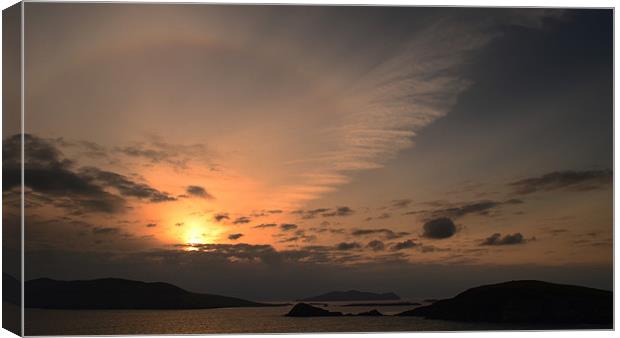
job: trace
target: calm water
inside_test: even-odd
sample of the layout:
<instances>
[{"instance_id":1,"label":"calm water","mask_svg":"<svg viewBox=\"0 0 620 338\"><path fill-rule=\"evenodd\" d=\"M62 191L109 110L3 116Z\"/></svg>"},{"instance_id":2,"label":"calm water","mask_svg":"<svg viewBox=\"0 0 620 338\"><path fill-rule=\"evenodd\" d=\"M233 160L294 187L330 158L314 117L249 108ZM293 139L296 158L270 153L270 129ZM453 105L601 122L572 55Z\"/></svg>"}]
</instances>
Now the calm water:
<instances>
[{"instance_id":1,"label":"calm water","mask_svg":"<svg viewBox=\"0 0 620 338\"><path fill-rule=\"evenodd\" d=\"M525 327L511 327L495 324L464 323L424 319L415 317L337 317L291 318L282 316L293 306L264 308L241 308L190 310L56 310L26 309L26 335L56 335L139 334L197 334L220 333L283 333L306 332L363 332L396 331L438 331L524 329ZM404 306L343 307L337 304L331 304L326 309L348 313L356 313L376 309L385 314L395 314L414 307Z\"/></svg>"}]
</instances>

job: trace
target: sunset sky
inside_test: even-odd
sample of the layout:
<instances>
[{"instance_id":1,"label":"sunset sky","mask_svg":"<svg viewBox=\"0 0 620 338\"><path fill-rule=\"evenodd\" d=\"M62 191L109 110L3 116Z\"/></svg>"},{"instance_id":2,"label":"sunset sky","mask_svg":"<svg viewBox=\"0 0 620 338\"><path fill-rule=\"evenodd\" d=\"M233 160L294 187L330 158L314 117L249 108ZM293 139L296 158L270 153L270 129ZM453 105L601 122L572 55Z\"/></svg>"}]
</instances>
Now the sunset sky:
<instances>
[{"instance_id":1,"label":"sunset sky","mask_svg":"<svg viewBox=\"0 0 620 338\"><path fill-rule=\"evenodd\" d=\"M337 289L393 291L404 297L444 297L473 285L515 279L538 279L607 288L612 286L612 119L612 10L581 10L342 7L27 3L25 7L26 257L26 279L41 277L68 279L114 277L171 282L191 290L257 299L291 299ZM5 168L11 168L11 152L19 148L19 136L5 135ZM14 197L20 182L10 176L4 187L5 200Z\"/></svg>"}]
</instances>

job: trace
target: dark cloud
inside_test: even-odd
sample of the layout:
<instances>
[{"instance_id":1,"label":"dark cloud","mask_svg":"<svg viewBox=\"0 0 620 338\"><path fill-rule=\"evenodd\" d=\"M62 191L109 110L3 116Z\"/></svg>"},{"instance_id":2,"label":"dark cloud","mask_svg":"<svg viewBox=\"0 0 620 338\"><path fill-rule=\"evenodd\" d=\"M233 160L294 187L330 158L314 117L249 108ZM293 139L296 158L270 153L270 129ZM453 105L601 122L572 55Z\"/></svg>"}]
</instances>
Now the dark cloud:
<instances>
[{"instance_id":1,"label":"dark cloud","mask_svg":"<svg viewBox=\"0 0 620 338\"><path fill-rule=\"evenodd\" d=\"M311 219L316 217L316 216L329 211L331 210L327 208L316 208L318 209L302 210L296 210L291 213L294 214L300 215L301 218L306 219Z\"/></svg>"},{"instance_id":2,"label":"dark cloud","mask_svg":"<svg viewBox=\"0 0 620 338\"><path fill-rule=\"evenodd\" d=\"M354 212L355 211L346 206L342 206L344 207L339 207L335 210L331 212L323 213L322 216L325 217L344 216L348 216L353 214Z\"/></svg>"},{"instance_id":3,"label":"dark cloud","mask_svg":"<svg viewBox=\"0 0 620 338\"><path fill-rule=\"evenodd\" d=\"M578 191L583 191L596 189L611 185L613 178L613 174L611 170L602 170L572 171L556 171L538 177L528 178L510 183L509 186L513 188L515 193L520 194L529 194L541 191L563 190Z\"/></svg>"},{"instance_id":4,"label":"dark cloud","mask_svg":"<svg viewBox=\"0 0 620 338\"><path fill-rule=\"evenodd\" d=\"M431 210L424 210L408 212L404 214L407 215L422 214L424 218L428 219L444 217L455 219L471 214L485 216L489 216L492 210L500 207L506 205L522 204L524 201L517 199L510 199L505 201L492 201L488 200L449 206Z\"/></svg>"},{"instance_id":5,"label":"dark cloud","mask_svg":"<svg viewBox=\"0 0 620 338\"><path fill-rule=\"evenodd\" d=\"M228 237L229 240L236 240L244 236L242 235L244 234L238 233L234 233L236 234L230 234Z\"/></svg>"},{"instance_id":6,"label":"dark cloud","mask_svg":"<svg viewBox=\"0 0 620 338\"><path fill-rule=\"evenodd\" d=\"M244 243L240 243L238 244L176 244L175 247L184 248L191 248L199 252L204 252L216 257L220 257L226 259L232 258L250 261L260 261L271 262L278 259L276 250L270 245L255 245Z\"/></svg>"},{"instance_id":7,"label":"dark cloud","mask_svg":"<svg viewBox=\"0 0 620 338\"><path fill-rule=\"evenodd\" d=\"M124 154L128 156L135 157L141 157L157 163L162 161L169 156L164 152L151 149L145 149L134 146L127 146L125 147L117 147L115 150Z\"/></svg>"},{"instance_id":8,"label":"dark cloud","mask_svg":"<svg viewBox=\"0 0 620 338\"><path fill-rule=\"evenodd\" d=\"M134 197L156 203L159 202L174 201L177 199L169 195L168 193L159 191L143 183L138 183L131 180L125 176L112 172L106 171L93 167L88 167L80 169L80 174L92 181L117 189L122 196Z\"/></svg>"},{"instance_id":9,"label":"dark cloud","mask_svg":"<svg viewBox=\"0 0 620 338\"><path fill-rule=\"evenodd\" d=\"M436 218L425 223L423 227L423 236L428 238L435 239L443 239L448 238L452 236L456 233L457 229L452 220L446 217Z\"/></svg>"},{"instance_id":10,"label":"dark cloud","mask_svg":"<svg viewBox=\"0 0 620 338\"><path fill-rule=\"evenodd\" d=\"M319 227L313 227L308 229L308 230L311 231L318 233L323 233L328 232L332 234L341 234L345 232L345 229L343 228L337 228Z\"/></svg>"},{"instance_id":11,"label":"dark cloud","mask_svg":"<svg viewBox=\"0 0 620 338\"><path fill-rule=\"evenodd\" d=\"M78 148L80 151L80 156L83 156L91 158L108 158L108 150L104 147L100 145L93 142L82 140L73 141L69 141L61 137L60 137L53 140L54 142L62 147L69 147Z\"/></svg>"},{"instance_id":12,"label":"dark cloud","mask_svg":"<svg viewBox=\"0 0 620 338\"><path fill-rule=\"evenodd\" d=\"M299 241L306 242L311 242L315 240L316 240L316 236L312 235L307 235L304 230L299 230L295 231L295 236L290 237L280 240L279 242L283 243L290 242L295 242Z\"/></svg>"},{"instance_id":13,"label":"dark cloud","mask_svg":"<svg viewBox=\"0 0 620 338\"><path fill-rule=\"evenodd\" d=\"M381 228L383 229L361 229L353 230L350 235L357 236L363 236L379 234L383 235L386 239L396 239L410 234L407 232L399 232L397 233L389 229Z\"/></svg>"},{"instance_id":14,"label":"dark cloud","mask_svg":"<svg viewBox=\"0 0 620 338\"><path fill-rule=\"evenodd\" d=\"M413 248L417 246L417 244L411 240L407 240L405 241L396 243L393 245L391 247L392 250L396 251L400 250Z\"/></svg>"},{"instance_id":15,"label":"dark cloud","mask_svg":"<svg viewBox=\"0 0 620 338\"><path fill-rule=\"evenodd\" d=\"M229 220L230 218L228 213L218 213L214 215L213 218L216 222L219 222L223 220Z\"/></svg>"},{"instance_id":16,"label":"dark cloud","mask_svg":"<svg viewBox=\"0 0 620 338\"><path fill-rule=\"evenodd\" d=\"M295 224L287 223L282 223L284 224L280 224L280 229L283 231L288 231L297 229L299 227Z\"/></svg>"},{"instance_id":17,"label":"dark cloud","mask_svg":"<svg viewBox=\"0 0 620 338\"><path fill-rule=\"evenodd\" d=\"M186 188L186 193L192 196L194 196L207 199L213 199L214 197L210 194L208 193L204 187L193 185L191 185Z\"/></svg>"},{"instance_id":18,"label":"dark cloud","mask_svg":"<svg viewBox=\"0 0 620 338\"><path fill-rule=\"evenodd\" d=\"M361 246L359 243L355 242L343 242L336 245L336 249L342 251L346 251L361 248Z\"/></svg>"},{"instance_id":19,"label":"dark cloud","mask_svg":"<svg viewBox=\"0 0 620 338\"><path fill-rule=\"evenodd\" d=\"M391 207L395 209L399 209L404 208L408 206L412 203L412 200L408 199L401 199L399 200L393 200L391 206Z\"/></svg>"},{"instance_id":20,"label":"dark cloud","mask_svg":"<svg viewBox=\"0 0 620 338\"><path fill-rule=\"evenodd\" d=\"M266 210L256 211L252 213L252 216L255 217L262 217L271 215L275 214L279 214L283 212L282 210L278 209L273 209L271 210Z\"/></svg>"},{"instance_id":21,"label":"dark cloud","mask_svg":"<svg viewBox=\"0 0 620 338\"><path fill-rule=\"evenodd\" d=\"M150 135L148 142L128 146L118 147L113 149L118 153L131 157L145 159L152 164L158 164L163 163L168 164L178 169L182 169L187 168L187 163L193 160L198 160L205 161L204 154L211 154L207 147L201 144L194 144L188 145L167 143L161 137L154 135ZM216 170L209 162L210 170Z\"/></svg>"},{"instance_id":22,"label":"dark cloud","mask_svg":"<svg viewBox=\"0 0 620 338\"><path fill-rule=\"evenodd\" d=\"M137 183L122 175L91 167L87 168L75 169L74 162L64 157L51 141L27 134L23 136L25 141L25 186L32 190L34 198L44 198L49 200L47 204L68 209L75 214L86 212L99 212L112 213L124 211L127 203L123 197L134 197L152 202L160 202L174 200L174 198L143 183ZM3 146L3 190L9 190L21 186L21 169L20 165L21 147L21 135L13 135L5 140ZM107 187L116 190L120 196L107 191Z\"/></svg>"},{"instance_id":23,"label":"dark cloud","mask_svg":"<svg viewBox=\"0 0 620 338\"><path fill-rule=\"evenodd\" d=\"M335 209L325 208L321 208L306 210L296 210L291 213L299 215L303 219L313 219L319 215L323 217L346 216L353 214L355 212L350 207L345 206L339 207Z\"/></svg>"},{"instance_id":24,"label":"dark cloud","mask_svg":"<svg viewBox=\"0 0 620 338\"><path fill-rule=\"evenodd\" d=\"M382 241L378 240L371 240L366 246L374 251L382 251L385 249L385 245Z\"/></svg>"},{"instance_id":25,"label":"dark cloud","mask_svg":"<svg viewBox=\"0 0 620 338\"><path fill-rule=\"evenodd\" d=\"M234 220L233 223L234 224L244 224L252 222L250 221L252 220L248 217L242 216L244 217L239 217Z\"/></svg>"},{"instance_id":26,"label":"dark cloud","mask_svg":"<svg viewBox=\"0 0 620 338\"><path fill-rule=\"evenodd\" d=\"M99 235L103 235L116 234L120 233L120 229L119 228L111 227L96 227L92 229L93 234Z\"/></svg>"},{"instance_id":27,"label":"dark cloud","mask_svg":"<svg viewBox=\"0 0 620 338\"><path fill-rule=\"evenodd\" d=\"M268 228L275 227L278 225L274 223L262 223L264 224L260 224L253 227L256 228Z\"/></svg>"},{"instance_id":28,"label":"dark cloud","mask_svg":"<svg viewBox=\"0 0 620 338\"><path fill-rule=\"evenodd\" d=\"M527 241L521 233L508 234L502 237L500 233L494 233L494 234L485 239L480 245L507 245L522 244Z\"/></svg>"},{"instance_id":29,"label":"dark cloud","mask_svg":"<svg viewBox=\"0 0 620 338\"><path fill-rule=\"evenodd\" d=\"M158 225L155 223L149 223L145 226L149 228L155 227Z\"/></svg>"}]
</instances>

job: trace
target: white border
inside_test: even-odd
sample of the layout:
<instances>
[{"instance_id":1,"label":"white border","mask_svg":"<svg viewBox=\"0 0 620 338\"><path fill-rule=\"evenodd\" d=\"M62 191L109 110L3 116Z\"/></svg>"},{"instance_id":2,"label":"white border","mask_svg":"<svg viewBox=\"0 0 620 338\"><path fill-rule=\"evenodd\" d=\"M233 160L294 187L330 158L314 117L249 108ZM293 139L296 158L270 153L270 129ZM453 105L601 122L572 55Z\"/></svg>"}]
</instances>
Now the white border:
<instances>
[{"instance_id":1,"label":"white border","mask_svg":"<svg viewBox=\"0 0 620 338\"><path fill-rule=\"evenodd\" d=\"M278 4L346 5L389 5L422 6L465 6L488 7L588 7L615 8L615 1L603 0L544 0L497 1L489 0L414 0L309 0L303 1L297 0L240 0L210 0L209 3L228 4L232 3L257 4L265 3ZM401 337L405 335L414 335L418 337L434 337L452 335L468 338L484 336L489 337L519 337L525 335L532 337L605 337L615 335L616 331L583 331L521 332L514 331L508 332L500 332L496 331L486 332L455 332L429 333L425 332L407 333L376 333L371 335L378 337ZM22 54L21 71L21 117L22 129L25 125L24 106L24 64L23 60L24 50L24 8L22 4L21 50ZM618 60L615 41L618 34L618 28L615 24L615 11L614 13L614 130L619 130L619 122L615 117L615 103L619 93L615 83L618 74L615 64ZM304 336L328 338L344 337L357 338L368 337L368 334L360 333L340 333L338 334L304 334ZM152 3L201 3L196 1L144 0L137 0L131 2ZM210 336L223 336L232 338L263 337L276 337L282 335L246 335L230 334L228 335L206 335ZM24 212L23 207L24 203L23 182L22 178L22 282L23 280L23 261ZM618 157L616 156L619 142L614 133L614 168L615 170ZM616 215L615 211L620 206L620 202L617 196L618 191L614 189L614 225ZM17 2L12 0L0 0L0 4L3 10ZM615 245L617 238L614 226L614 257L618 257L620 249ZM0 328L0 337L16 337L13 334ZM614 290L618 290L618 280L615 276L616 271L614 262ZM139 336L161 338L186 336L164 335L151 336ZM63 0L63 2L100 2L98 1L87 1ZM22 333L24 329L23 311L22 313ZM126 1L105 1L109 2L128 2ZM22 166L24 155L22 148ZM22 305L24 295L22 287ZM616 180L614 174L614 188ZM616 311L614 318L618 318ZM614 294L615 301L618 295ZM1 26L0 28L0 41L1 39ZM0 130L2 122L0 118Z\"/></svg>"}]
</instances>

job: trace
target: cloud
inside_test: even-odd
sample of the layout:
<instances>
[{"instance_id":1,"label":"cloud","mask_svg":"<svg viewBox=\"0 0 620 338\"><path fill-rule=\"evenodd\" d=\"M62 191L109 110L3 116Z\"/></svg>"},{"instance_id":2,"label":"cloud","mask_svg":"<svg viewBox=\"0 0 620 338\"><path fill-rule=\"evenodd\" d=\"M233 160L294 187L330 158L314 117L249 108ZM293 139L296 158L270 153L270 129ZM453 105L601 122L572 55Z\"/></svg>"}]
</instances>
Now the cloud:
<instances>
[{"instance_id":1,"label":"cloud","mask_svg":"<svg viewBox=\"0 0 620 338\"><path fill-rule=\"evenodd\" d=\"M334 211L322 214L323 217L346 216L348 216L353 214L354 212L355 211L346 206L342 206L344 207L339 207Z\"/></svg>"},{"instance_id":2,"label":"cloud","mask_svg":"<svg viewBox=\"0 0 620 338\"><path fill-rule=\"evenodd\" d=\"M392 208L396 209L400 209L404 208L408 206L412 203L412 200L410 199L400 199L398 200L393 200L391 206Z\"/></svg>"},{"instance_id":3,"label":"cloud","mask_svg":"<svg viewBox=\"0 0 620 338\"><path fill-rule=\"evenodd\" d=\"M158 225L154 223L149 223L145 225L147 226L146 227L150 228L155 227Z\"/></svg>"},{"instance_id":4,"label":"cloud","mask_svg":"<svg viewBox=\"0 0 620 338\"><path fill-rule=\"evenodd\" d=\"M177 169L186 169L189 161L198 161L205 162L211 169L215 169L215 165L205 156L214 157L214 155L204 144L173 144L164 141L162 137L155 135L148 135L148 142L138 143L133 145L116 147L113 151L129 157L145 159L152 164L158 164L165 163Z\"/></svg>"},{"instance_id":5,"label":"cloud","mask_svg":"<svg viewBox=\"0 0 620 338\"><path fill-rule=\"evenodd\" d=\"M159 191L143 183L137 183L124 176L113 172L101 170L94 167L85 167L80 170L80 174L94 182L98 182L106 186L112 187L119 191L122 196L134 197L156 203L176 200L176 198L169 195L168 193Z\"/></svg>"},{"instance_id":6,"label":"cloud","mask_svg":"<svg viewBox=\"0 0 620 338\"><path fill-rule=\"evenodd\" d=\"M385 245L382 241L378 240L371 240L366 246L374 251L382 251L385 249Z\"/></svg>"},{"instance_id":7,"label":"cloud","mask_svg":"<svg viewBox=\"0 0 620 338\"><path fill-rule=\"evenodd\" d=\"M485 239L480 245L507 245L522 244L527 241L521 233L508 234L503 237L502 238L500 233L494 233L494 234Z\"/></svg>"},{"instance_id":8,"label":"cloud","mask_svg":"<svg viewBox=\"0 0 620 338\"><path fill-rule=\"evenodd\" d=\"M119 228L111 227L96 227L91 231L96 235L103 235L116 234L120 233L120 229Z\"/></svg>"},{"instance_id":9,"label":"cloud","mask_svg":"<svg viewBox=\"0 0 620 338\"><path fill-rule=\"evenodd\" d=\"M154 162L158 163L162 161L169 156L164 152L151 149L144 149L134 146L126 146L124 147L117 147L115 150L124 154L128 156L135 157L142 157Z\"/></svg>"},{"instance_id":10,"label":"cloud","mask_svg":"<svg viewBox=\"0 0 620 338\"><path fill-rule=\"evenodd\" d=\"M434 219L427 222L423 225L423 237L434 239L443 239L451 237L456 233L457 229L452 220L445 217Z\"/></svg>"},{"instance_id":11,"label":"cloud","mask_svg":"<svg viewBox=\"0 0 620 338\"><path fill-rule=\"evenodd\" d=\"M496 201L488 200L454 205L437 209L415 211L404 213L407 215L422 214L424 218L429 219L434 218L445 217L454 219L463 217L467 215L474 214L484 216L489 216L492 210L505 205L515 205L525 203L521 200L517 199L510 199L505 201Z\"/></svg>"},{"instance_id":12,"label":"cloud","mask_svg":"<svg viewBox=\"0 0 620 338\"><path fill-rule=\"evenodd\" d=\"M361 246L359 243L355 242L343 242L336 245L336 249L342 251L346 251L361 248Z\"/></svg>"},{"instance_id":13,"label":"cloud","mask_svg":"<svg viewBox=\"0 0 620 338\"><path fill-rule=\"evenodd\" d=\"M283 213L283 210L277 209L274 209L270 210L264 210L256 211L252 212L251 216L256 217L261 217L268 216L270 215Z\"/></svg>"},{"instance_id":14,"label":"cloud","mask_svg":"<svg viewBox=\"0 0 620 338\"><path fill-rule=\"evenodd\" d=\"M566 170L568 171L557 171L545 174L541 176L537 177L528 178L509 183L509 186L513 188L515 193L523 195L543 191L563 190L576 191L584 191L597 189L611 185L613 178L613 174L611 170L598 170L576 171Z\"/></svg>"},{"instance_id":15,"label":"cloud","mask_svg":"<svg viewBox=\"0 0 620 338\"><path fill-rule=\"evenodd\" d=\"M214 215L213 218L216 222L219 222L223 220L229 220L230 218L228 213L218 213Z\"/></svg>"},{"instance_id":16,"label":"cloud","mask_svg":"<svg viewBox=\"0 0 620 338\"><path fill-rule=\"evenodd\" d=\"M278 225L274 223L262 223L264 224L260 224L253 227L256 228L270 228L275 227Z\"/></svg>"},{"instance_id":17,"label":"cloud","mask_svg":"<svg viewBox=\"0 0 620 338\"><path fill-rule=\"evenodd\" d=\"M307 230L312 231L318 233L323 233L328 232L332 234L342 234L346 231L345 230L344 228L338 228L316 227L312 227L314 228L310 228Z\"/></svg>"},{"instance_id":18,"label":"cloud","mask_svg":"<svg viewBox=\"0 0 620 338\"><path fill-rule=\"evenodd\" d=\"M214 199L214 197L206 191L204 187L193 185L191 185L186 188L186 193L192 196L200 197L206 199Z\"/></svg>"},{"instance_id":19,"label":"cloud","mask_svg":"<svg viewBox=\"0 0 620 338\"><path fill-rule=\"evenodd\" d=\"M96 181L80 172L76 171L74 162L64 157L62 153L50 141L25 133L24 138L25 157L24 170L26 187L32 190L31 201L37 198L46 200L46 204L68 209L73 213L92 212L115 213L124 211L126 207L126 200L120 196L111 193L105 190L106 185ZM13 135L3 141L3 192L21 186L21 135Z\"/></svg>"},{"instance_id":20,"label":"cloud","mask_svg":"<svg viewBox=\"0 0 620 338\"><path fill-rule=\"evenodd\" d=\"M303 210L302 209L293 211L292 214L297 214L303 219L312 219L318 216L327 217L344 216L348 216L354 213L354 210L346 206L342 206L344 207L339 207L335 209L325 208L319 208L315 209Z\"/></svg>"},{"instance_id":21,"label":"cloud","mask_svg":"<svg viewBox=\"0 0 620 338\"><path fill-rule=\"evenodd\" d=\"M295 214L299 214L301 218L306 219L311 219L316 217L316 216L329 211L331 209L325 208L316 208L318 209L302 210L296 210L291 213Z\"/></svg>"},{"instance_id":22,"label":"cloud","mask_svg":"<svg viewBox=\"0 0 620 338\"><path fill-rule=\"evenodd\" d=\"M386 239L396 239L410 234L407 232L399 232L397 233L389 229L381 228L383 229L361 229L353 230L350 235L357 236L365 236L369 235L382 234L385 238Z\"/></svg>"},{"instance_id":23,"label":"cloud","mask_svg":"<svg viewBox=\"0 0 620 338\"><path fill-rule=\"evenodd\" d=\"M280 229L283 231L288 231L293 230L298 228L299 227L295 224L287 223L282 223L284 224L280 224Z\"/></svg>"},{"instance_id":24,"label":"cloud","mask_svg":"<svg viewBox=\"0 0 620 338\"><path fill-rule=\"evenodd\" d=\"M312 235L306 235L304 230L298 230L295 232L295 236L283 239L279 241L280 243L295 242L299 241L306 242L311 242L315 240L316 240L316 236Z\"/></svg>"},{"instance_id":25,"label":"cloud","mask_svg":"<svg viewBox=\"0 0 620 338\"><path fill-rule=\"evenodd\" d=\"M230 234L228 237L229 240L236 240L242 237L244 235L240 233L236 233L234 234Z\"/></svg>"},{"instance_id":26,"label":"cloud","mask_svg":"<svg viewBox=\"0 0 620 338\"><path fill-rule=\"evenodd\" d=\"M184 222L179 222L175 223L176 228L177 227L180 227L184 225Z\"/></svg>"},{"instance_id":27,"label":"cloud","mask_svg":"<svg viewBox=\"0 0 620 338\"><path fill-rule=\"evenodd\" d=\"M411 240L407 240L405 241L396 243L393 245L391 247L392 250L396 251L400 250L413 248L417 246L417 244Z\"/></svg>"},{"instance_id":28,"label":"cloud","mask_svg":"<svg viewBox=\"0 0 620 338\"><path fill-rule=\"evenodd\" d=\"M244 224L252 222L250 221L252 220L248 217L242 216L244 217L239 217L234 220L233 223L234 224Z\"/></svg>"}]
</instances>

